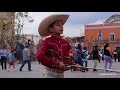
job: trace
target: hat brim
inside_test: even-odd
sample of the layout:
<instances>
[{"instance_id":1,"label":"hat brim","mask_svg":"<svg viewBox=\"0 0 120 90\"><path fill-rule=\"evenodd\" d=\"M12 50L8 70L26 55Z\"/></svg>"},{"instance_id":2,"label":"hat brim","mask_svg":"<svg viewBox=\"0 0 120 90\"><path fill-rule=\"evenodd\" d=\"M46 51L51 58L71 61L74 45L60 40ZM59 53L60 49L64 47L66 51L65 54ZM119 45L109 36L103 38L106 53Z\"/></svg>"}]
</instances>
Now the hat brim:
<instances>
[{"instance_id":1,"label":"hat brim","mask_svg":"<svg viewBox=\"0 0 120 90\"><path fill-rule=\"evenodd\" d=\"M49 26L56 21L60 20L63 21L63 26L67 20L69 16L70 15L52 15L48 17L43 20L40 24L38 28L38 31L41 37L42 36L43 37L51 35L51 34L48 30Z\"/></svg>"}]
</instances>

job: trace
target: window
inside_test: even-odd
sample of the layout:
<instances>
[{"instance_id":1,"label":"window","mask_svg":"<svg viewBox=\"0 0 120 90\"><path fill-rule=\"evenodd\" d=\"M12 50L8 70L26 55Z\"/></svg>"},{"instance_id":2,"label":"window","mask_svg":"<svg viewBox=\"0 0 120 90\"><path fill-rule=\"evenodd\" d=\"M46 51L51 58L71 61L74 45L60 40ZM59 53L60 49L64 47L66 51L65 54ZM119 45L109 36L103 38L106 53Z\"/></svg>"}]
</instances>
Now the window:
<instances>
[{"instance_id":1,"label":"window","mask_svg":"<svg viewBox=\"0 0 120 90\"><path fill-rule=\"evenodd\" d=\"M115 41L115 33L110 33L110 41Z\"/></svg>"}]
</instances>

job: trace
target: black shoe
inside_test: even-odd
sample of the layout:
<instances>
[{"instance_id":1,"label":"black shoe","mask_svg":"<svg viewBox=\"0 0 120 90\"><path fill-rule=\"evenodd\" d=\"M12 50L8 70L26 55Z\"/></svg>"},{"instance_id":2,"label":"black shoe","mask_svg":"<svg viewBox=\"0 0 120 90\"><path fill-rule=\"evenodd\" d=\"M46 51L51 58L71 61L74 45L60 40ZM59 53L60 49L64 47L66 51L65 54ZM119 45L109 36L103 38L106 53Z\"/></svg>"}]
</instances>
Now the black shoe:
<instances>
[{"instance_id":1,"label":"black shoe","mask_svg":"<svg viewBox=\"0 0 120 90\"><path fill-rule=\"evenodd\" d=\"M23 71L21 69L18 71Z\"/></svg>"},{"instance_id":2,"label":"black shoe","mask_svg":"<svg viewBox=\"0 0 120 90\"><path fill-rule=\"evenodd\" d=\"M85 70L82 70L82 72L85 72Z\"/></svg>"},{"instance_id":3,"label":"black shoe","mask_svg":"<svg viewBox=\"0 0 120 90\"><path fill-rule=\"evenodd\" d=\"M97 69L93 69L93 71L97 71Z\"/></svg>"},{"instance_id":4,"label":"black shoe","mask_svg":"<svg viewBox=\"0 0 120 90\"><path fill-rule=\"evenodd\" d=\"M86 71L89 71L88 67L87 69L86 67Z\"/></svg>"},{"instance_id":5,"label":"black shoe","mask_svg":"<svg viewBox=\"0 0 120 90\"><path fill-rule=\"evenodd\" d=\"M74 66L73 71L76 71L76 67L75 68Z\"/></svg>"},{"instance_id":6,"label":"black shoe","mask_svg":"<svg viewBox=\"0 0 120 90\"><path fill-rule=\"evenodd\" d=\"M27 71L31 71L33 70L29 70Z\"/></svg>"},{"instance_id":7,"label":"black shoe","mask_svg":"<svg viewBox=\"0 0 120 90\"><path fill-rule=\"evenodd\" d=\"M85 68L81 68L80 72L81 70L81 72L85 72Z\"/></svg>"}]
</instances>

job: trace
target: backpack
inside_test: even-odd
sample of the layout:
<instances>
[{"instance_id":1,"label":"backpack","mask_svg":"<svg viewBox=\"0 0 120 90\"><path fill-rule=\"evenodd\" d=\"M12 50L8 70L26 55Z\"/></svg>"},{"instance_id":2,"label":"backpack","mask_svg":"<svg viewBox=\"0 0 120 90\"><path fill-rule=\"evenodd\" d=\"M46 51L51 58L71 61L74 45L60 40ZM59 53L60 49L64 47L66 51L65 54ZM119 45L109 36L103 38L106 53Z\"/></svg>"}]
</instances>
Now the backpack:
<instances>
[{"instance_id":1,"label":"backpack","mask_svg":"<svg viewBox=\"0 0 120 90\"><path fill-rule=\"evenodd\" d=\"M88 57L87 50L84 51L82 51L81 55L82 59L86 59L87 55Z\"/></svg>"}]
</instances>

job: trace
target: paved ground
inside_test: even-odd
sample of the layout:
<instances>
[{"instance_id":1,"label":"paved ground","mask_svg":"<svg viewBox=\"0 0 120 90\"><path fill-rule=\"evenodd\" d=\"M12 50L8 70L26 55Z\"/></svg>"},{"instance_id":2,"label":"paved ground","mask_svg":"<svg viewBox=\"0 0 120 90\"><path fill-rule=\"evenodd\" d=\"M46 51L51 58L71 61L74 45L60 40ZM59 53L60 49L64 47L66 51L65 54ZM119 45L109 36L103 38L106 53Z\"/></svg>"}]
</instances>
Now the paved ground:
<instances>
[{"instance_id":1,"label":"paved ground","mask_svg":"<svg viewBox=\"0 0 120 90\"><path fill-rule=\"evenodd\" d=\"M24 66L26 67L24 67L22 72L19 71L20 64L16 64L16 71L12 71L12 66L10 71L4 70L0 70L0 78L42 78L43 66L37 62L32 62L32 70L34 71L29 72L27 68L28 67L27 64ZM87 72L73 71L74 72L69 71L65 72L65 78L120 78L120 73L108 72L107 73L103 71L98 71L96 72L92 71L92 68L91 70ZM120 63L116 62L118 63L113 63L113 65L112 69L116 70L120 70ZM98 64L98 68L103 68L104 64L103 62L102 62ZM93 65L93 61L90 60L88 66L88 67L92 67Z\"/></svg>"}]
</instances>

